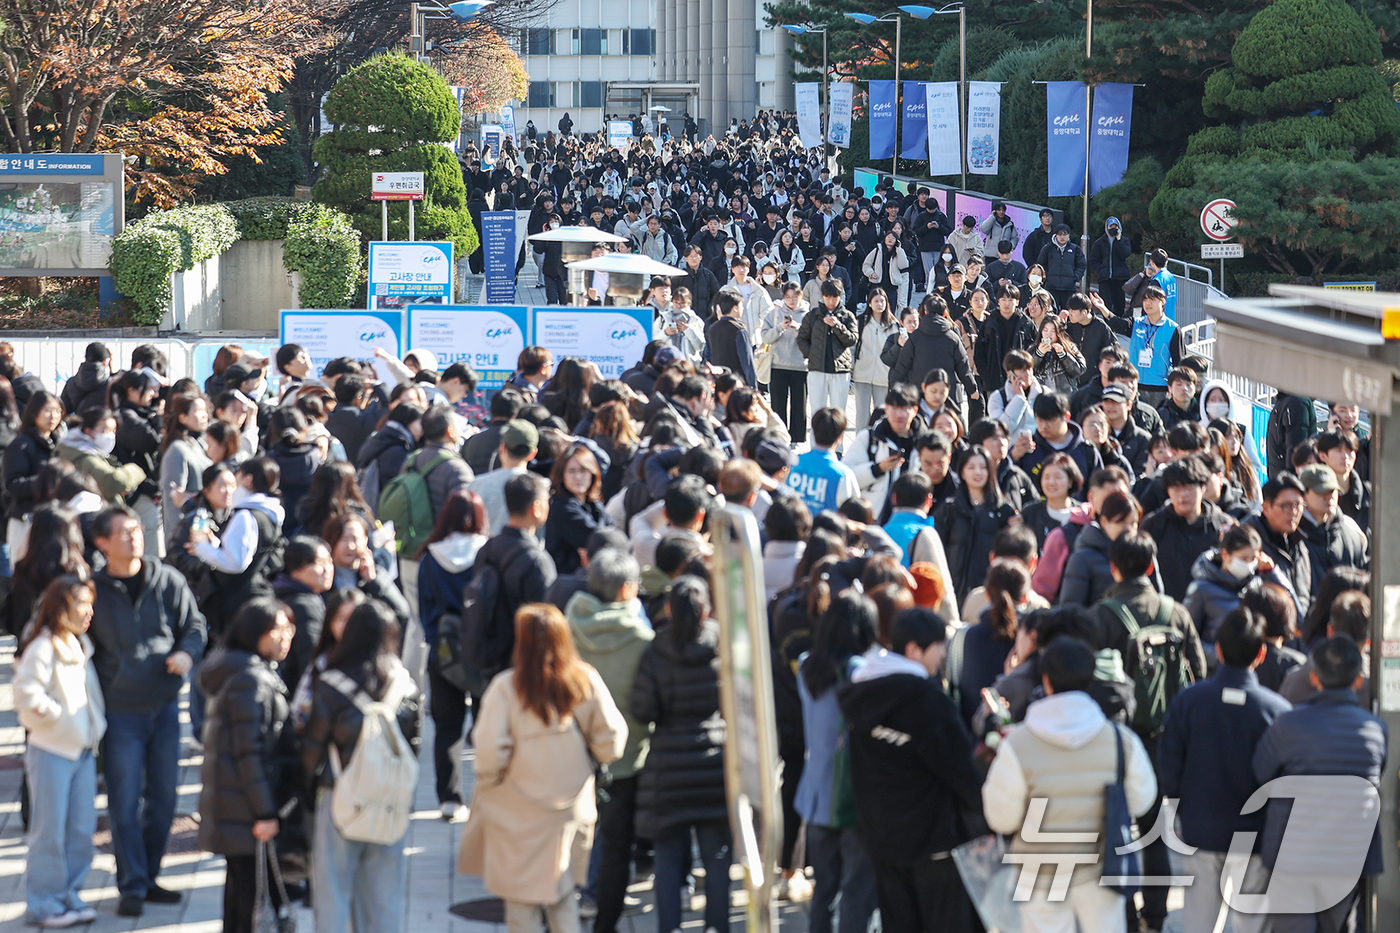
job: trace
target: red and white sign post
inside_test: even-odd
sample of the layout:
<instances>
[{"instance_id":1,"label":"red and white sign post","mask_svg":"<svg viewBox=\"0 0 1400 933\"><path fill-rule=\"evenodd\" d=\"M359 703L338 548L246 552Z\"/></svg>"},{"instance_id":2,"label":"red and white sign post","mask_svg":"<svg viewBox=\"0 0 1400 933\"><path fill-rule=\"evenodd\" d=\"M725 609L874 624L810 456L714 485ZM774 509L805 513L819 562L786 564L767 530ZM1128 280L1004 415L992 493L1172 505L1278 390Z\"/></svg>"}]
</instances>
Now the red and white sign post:
<instances>
[{"instance_id":1,"label":"red and white sign post","mask_svg":"<svg viewBox=\"0 0 1400 933\"><path fill-rule=\"evenodd\" d=\"M414 201L423 200L425 192L424 172L376 172L371 174L371 192L372 200L381 202L382 230L382 239L388 241L388 201L408 200L409 214L409 240L413 241L415 237Z\"/></svg>"},{"instance_id":2,"label":"red and white sign post","mask_svg":"<svg viewBox=\"0 0 1400 933\"><path fill-rule=\"evenodd\" d=\"M1230 199L1218 198L1207 204L1200 214L1200 224L1205 235L1217 243L1223 243L1233 238L1238 222L1232 214L1236 204ZM1243 252L1241 247L1236 246L1236 251L1207 244L1202 246L1202 258L1219 258L1221 263L1220 289L1224 291L1225 277L1225 258L1242 258Z\"/></svg>"}]
</instances>

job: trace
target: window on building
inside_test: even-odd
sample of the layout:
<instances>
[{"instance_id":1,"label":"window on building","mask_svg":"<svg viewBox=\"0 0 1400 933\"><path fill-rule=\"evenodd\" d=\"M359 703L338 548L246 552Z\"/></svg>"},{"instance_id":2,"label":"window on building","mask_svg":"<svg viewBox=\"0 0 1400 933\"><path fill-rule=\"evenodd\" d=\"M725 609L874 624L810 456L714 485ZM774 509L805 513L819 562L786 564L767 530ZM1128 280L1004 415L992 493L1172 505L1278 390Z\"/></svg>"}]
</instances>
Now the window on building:
<instances>
[{"instance_id":1,"label":"window on building","mask_svg":"<svg viewBox=\"0 0 1400 933\"><path fill-rule=\"evenodd\" d=\"M757 54L762 55L771 55L775 54L774 30L769 29L757 31Z\"/></svg>"},{"instance_id":2,"label":"window on building","mask_svg":"<svg viewBox=\"0 0 1400 933\"><path fill-rule=\"evenodd\" d=\"M607 31L603 29L593 29L585 28L576 31L579 36L579 53L585 55L603 55L608 53Z\"/></svg>"},{"instance_id":3,"label":"window on building","mask_svg":"<svg viewBox=\"0 0 1400 933\"><path fill-rule=\"evenodd\" d=\"M624 54L637 55L651 55L654 49L654 31L645 29L632 29L624 32Z\"/></svg>"},{"instance_id":4,"label":"window on building","mask_svg":"<svg viewBox=\"0 0 1400 933\"><path fill-rule=\"evenodd\" d=\"M604 85L602 81L583 81L580 87L580 99L579 106L583 108L603 108Z\"/></svg>"},{"instance_id":5,"label":"window on building","mask_svg":"<svg viewBox=\"0 0 1400 933\"><path fill-rule=\"evenodd\" d=\"M527 54L534 55L547 55L554 54L553 31L546 28L529 28L524 30L523 43L526 47Z\"/></svg>"},{"instance_id":6,"label":"window on building","mask_svg":"<svg viewBox=\"0 0 1400 933\"><path fill-rule=\"evenodd\" d=\"M548 108L554 106L554 97L553 86L550 82L540 81L531 81L528 87L528 107L533 108Z\"/></svg>"}]
</instances>

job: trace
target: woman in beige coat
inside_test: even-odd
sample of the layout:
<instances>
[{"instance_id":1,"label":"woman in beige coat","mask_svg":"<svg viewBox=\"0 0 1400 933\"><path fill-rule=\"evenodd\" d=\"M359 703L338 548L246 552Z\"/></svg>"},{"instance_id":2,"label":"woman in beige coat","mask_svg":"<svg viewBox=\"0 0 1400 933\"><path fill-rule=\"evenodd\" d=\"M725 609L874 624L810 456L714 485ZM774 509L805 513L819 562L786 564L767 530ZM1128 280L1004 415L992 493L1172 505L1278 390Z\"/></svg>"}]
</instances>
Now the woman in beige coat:
<instances>
[{"instance_id":1,"label":"woman in beige coat","mask_svg":"<svg viewBox=\"0 0 1400 933\"><path fill-rule=\"evenodd\" d=\"M554 605L528 604L517 612L513 668L496 676L484 695L474 737L477 784L459 855L459 873L483 876L487 890L505 900L506 925L510 933L538 933L542 914L550 933L578 933L579 913L574 889L585 881L596 816L593 760L606 764L621 756L629 730L598 672L579 658L564 617Z\"/></svg>"}]
</instances>

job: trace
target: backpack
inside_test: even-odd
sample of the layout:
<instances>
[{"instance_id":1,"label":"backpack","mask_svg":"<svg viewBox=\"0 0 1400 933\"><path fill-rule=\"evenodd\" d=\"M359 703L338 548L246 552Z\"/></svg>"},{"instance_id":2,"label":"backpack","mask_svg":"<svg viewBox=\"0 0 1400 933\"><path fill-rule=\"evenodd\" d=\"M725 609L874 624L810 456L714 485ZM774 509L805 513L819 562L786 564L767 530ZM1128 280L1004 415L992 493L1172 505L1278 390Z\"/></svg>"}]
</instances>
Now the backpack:
<instances>
[{"instance_id":1,"label":"backpack","mask_svg":"<svg viewBox=\"0 0 1400 933\"><path fill-rule=\"evenodd\" d=\"M464 590L462 611L458 628L455 632L447 615L440 621L436 654L439 665L446 660L456 662L450 678L445 670L443 677L473 696L481 696L492 678L510 664L510 648L514 633L512 613L504 597L502 584L519 552L510 556L501 568L481 559L476 562L472 579Z\"/></svg>"},{"instance_id":2,"label":"backpack","mask_svg":"<svg viewBox=\"0 0 1400 933\"><path fill-rule=\"evenodd\" d=\"M1129 725L1141 735L1151 737L1161 731L1170 702L1183 689L1194 681L1194 676L1184 657L1185 640L1181 632L1170 621L1175 602L1164 594L1161 599L1157 616L1151 624L1142 627L1125 603L1116 599L1104 599L1103 604L1121 620L1127 630L1130 640L1126 656L1121 658L1124 673L1132 685L1136 706Z\"/></svg>"},{"instance_id":3,"label":"backpack","mask_svg":"<svg viewBox=\"0 0 1400 933\"><path fill-rule=\"evenodd\" d=\"M408 827L419 771L419 763L397 723L397 704L373 700L352 680L340 671L332 669L322 672L320 679L352 701L363 716L359 737L349 767L342 767L339 751L332 741L330 748L330 762L336 781L332 794L331 817L336 828L346 840L382 845L391 845L403 839Z\"/></svg>"},{"instance_id":4,"label":"backpack","mask_svg":"<svg viewBox=\"0 0 1400 933\"><path fill-rule=\"evenodd\" d=\"M442 679L464 693L468 693L473 685L470 664L464 656L462 647L463 619L458 613L447 611L439 617L437 639L428 660Z\"/></svg>"},{"instance_id":5,"label":"backpack","mask_svg":"<svg viewBox=\"0 0 1400 933\"><path fill-rule=\"evenodd\" d=\"M455 455L449 452L444 452L435 457L424 466L416 458L413 464L407 464L401 473L384 486L378 501L377 515L382 523L393 522L398 552L407 557L415 556L431 534L436 518L432 506L427 480L432 471Z\"/></svg>"},{"instance_id":6,"label":"backpack","mask_svg":"<svg viewBox=\"0 0 1400 933\"><path fill-rule=\"evenodd\" d=\"M380 475L378 458L375 458L364 468L359 471L357 477L357 483L364 498L375 510L377 516L380 493Z\"/></svg>"}]
</instances>

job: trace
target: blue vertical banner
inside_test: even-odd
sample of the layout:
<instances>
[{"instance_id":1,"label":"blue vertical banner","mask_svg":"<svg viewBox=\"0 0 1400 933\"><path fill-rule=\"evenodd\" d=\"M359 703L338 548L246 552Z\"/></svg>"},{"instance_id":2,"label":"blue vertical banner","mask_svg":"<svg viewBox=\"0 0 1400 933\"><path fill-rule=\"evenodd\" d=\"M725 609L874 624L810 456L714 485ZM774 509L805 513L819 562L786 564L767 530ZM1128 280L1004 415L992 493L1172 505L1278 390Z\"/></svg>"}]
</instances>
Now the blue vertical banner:
<instances>
[{"instance_id":1,"label":"blue vertical banner","mask_svg":"<svg viewBox=\"0 0 1400 933\"><path fill-rule=\"evenodd\" d=\"M1091 195L1120 181L1125 173L1128 163L1132 105L1134 88L1132 84L1113 83L1097 85L1094 91L1092 114L1092 132L1088 166Z\"/></svg>"},{"instance_id":2,"label":"blue vertical banner","mask_svg":"<svg viewBox=\"0 0 1400 933\"><path fill-rule=\"evenodd\" d=\"M902 125L902 134L901 159L920 160L927 158L926 146L928 129L926 116L927 110L925 83L905 80L904 85Z\"/></svg>"},{"instance_id":3,"label":"blue vertical banner","mask_svg":"<svg viewBox=\"0 0 1400 933\"><path fill-rule=\"evenodd\" d=\"M1080 82L1047 82L1047 145L1048 197L1076 196L1082 194L1085 178L1086 156L1086 142L1085 85Z\"/></svg>"},{"instance_id":4,"label":"blue vertical banner","mask_svg":"<svg viewBox=\"0 0 1400 933\"><path fill-rule=\"evenodd\" d=\"M875 160L892 158L895 152L896 138L895 99L895 82L891 80L871 80L869 84L869 119L870 159Z\"/></svg>"},{"instance_id":5,"label":"blue vertical banner","mask_svg":"<svg viewBox=\"0 0 1400 933\"><path fill-rule=\"evenodd\" d=\"M510 304L515 302L516 220L515 211L484 211L482 215L481 241L484 254L485 304Z\"/></svg>"}]
</instances>

